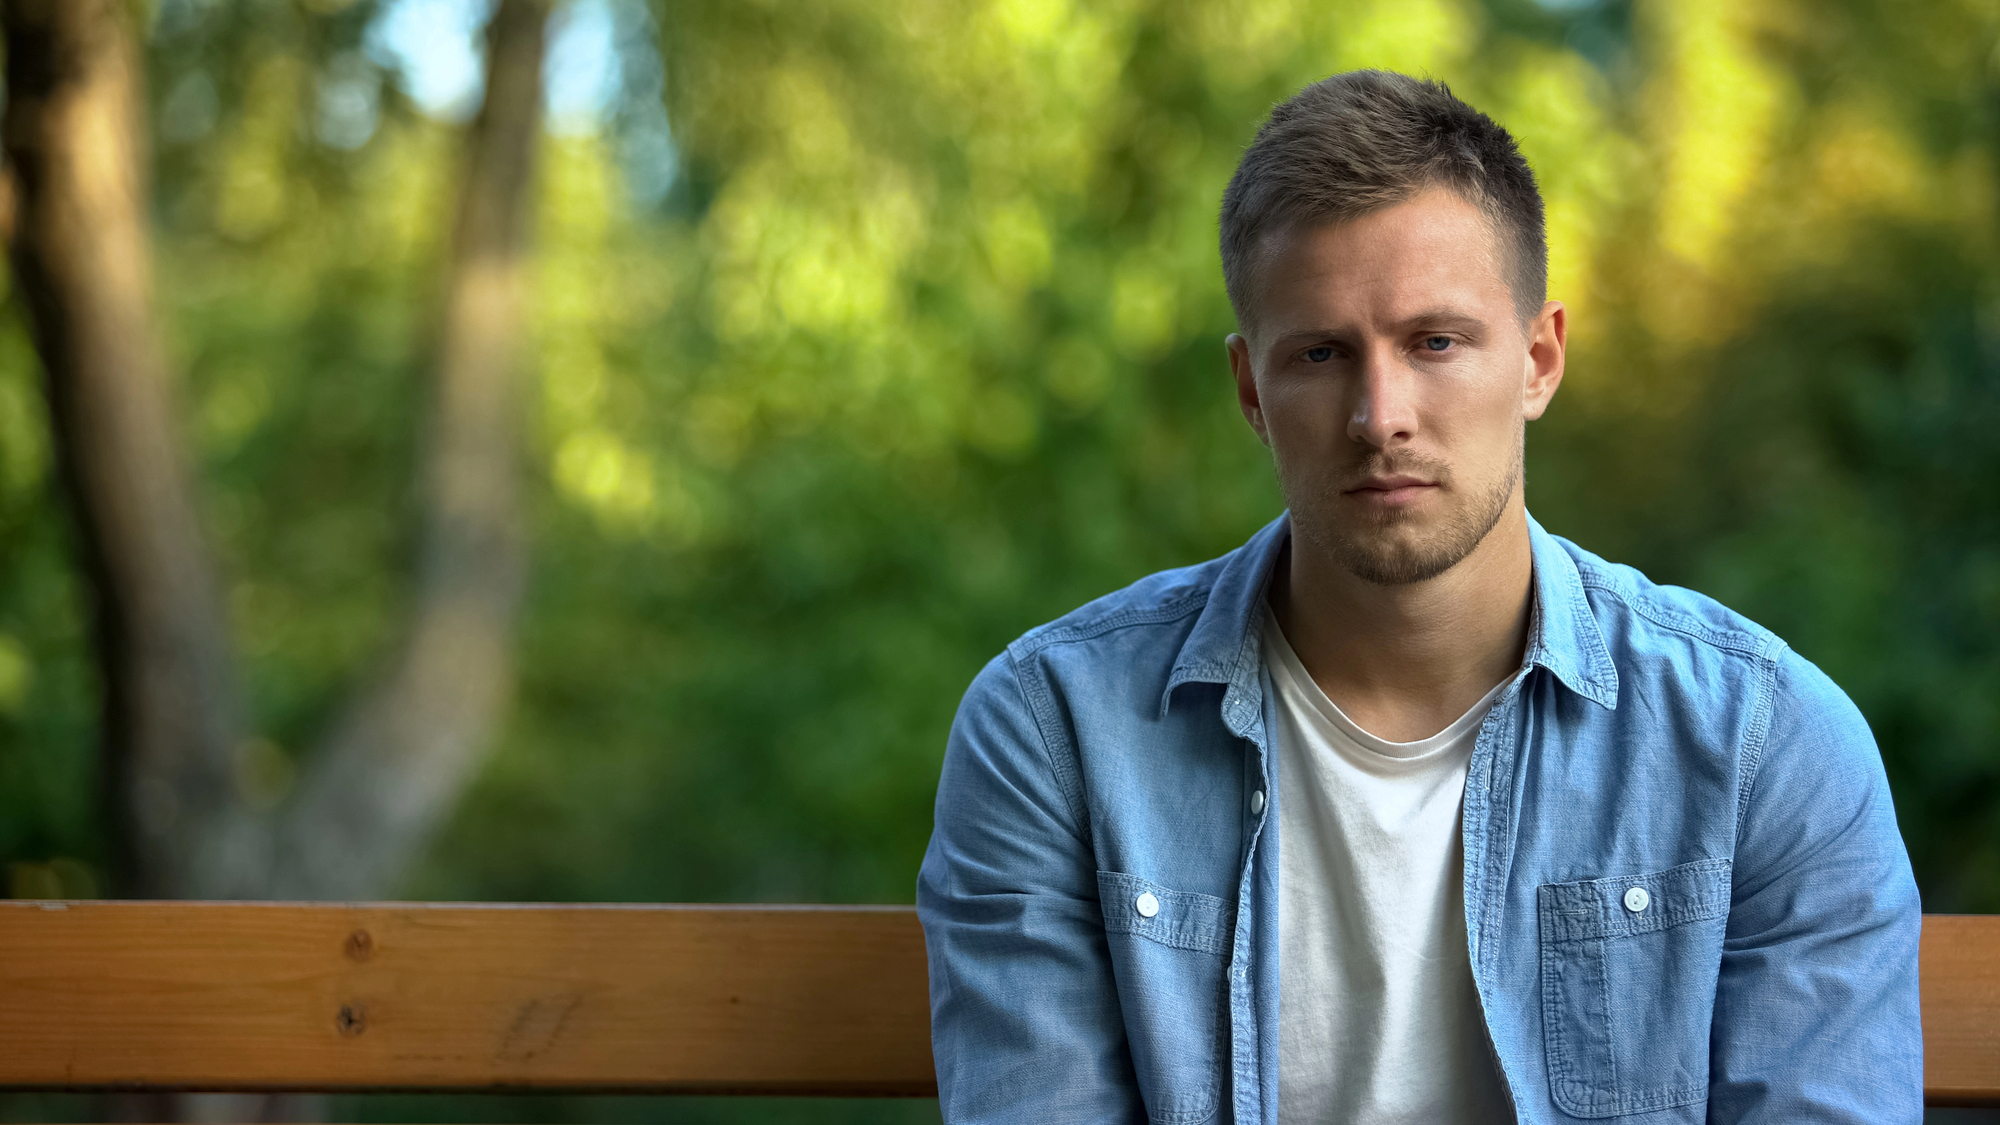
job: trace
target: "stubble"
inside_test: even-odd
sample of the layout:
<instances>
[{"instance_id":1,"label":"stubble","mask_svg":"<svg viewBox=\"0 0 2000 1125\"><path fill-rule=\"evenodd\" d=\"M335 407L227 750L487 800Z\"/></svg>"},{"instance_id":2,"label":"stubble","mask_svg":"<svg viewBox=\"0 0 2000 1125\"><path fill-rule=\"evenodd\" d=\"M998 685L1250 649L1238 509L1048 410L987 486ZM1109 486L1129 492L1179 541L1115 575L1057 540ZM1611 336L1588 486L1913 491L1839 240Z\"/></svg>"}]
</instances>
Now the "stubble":
<instances>
[{"instance_id":1,"label":"stubble","mask_svg":"<svg viewBox=\"0 0 2000 1125\"><path fill-rule=\"evenodd\" d=\"M1335 479L1301 482L1290 479L1281 460L1277 472L1291 508L1294 535L1364 582L1380 586L1408 585L1440 576L1472 553L1500 521L1523 474L1524 430L1517 437L1507 472L1480 496L1459 500L1450 466L1419 456L1372 453ZM1432 531L1415 532L1418 516L1394 509L1363 514L1359 519L1341 514L1341 507L1352 503L1341 494L1369 477L1401 473L1420 475L1437 483L1452 504Z\"/></svg>"}]
</instances>

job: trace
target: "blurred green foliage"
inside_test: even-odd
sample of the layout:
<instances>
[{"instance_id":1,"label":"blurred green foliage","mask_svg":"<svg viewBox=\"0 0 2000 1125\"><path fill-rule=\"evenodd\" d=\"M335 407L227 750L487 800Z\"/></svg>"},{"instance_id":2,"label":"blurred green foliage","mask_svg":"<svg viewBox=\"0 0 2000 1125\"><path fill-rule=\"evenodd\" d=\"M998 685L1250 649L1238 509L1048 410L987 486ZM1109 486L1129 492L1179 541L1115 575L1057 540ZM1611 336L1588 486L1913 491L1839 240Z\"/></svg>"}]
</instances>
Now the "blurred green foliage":
<instances>
[{"instance_id":1,"label":"blurred green foliage","mask_svg":"<svg viewBox=\"0 0 2000 1125\"><path fill-rule=\"evenodd\" d=\"M946 727L964 684L1014 634L1147 572L1225 552L1280 510L1266 457L1233 408L1219 341L1232 327L1212 241L1221 185L1269 105L1324 73L1366 64L1434 74L1517 132L1551 206L1552 294L1572 306L1569 381L1530 439L1530 503L1541 521L1593 550L1710 593L1777 630L1848 689L1876 727L1929 910L2000 910L2000 261L1995 246L2000 10L1981 0L1674 0L681 0L582 0L558 18L604 21L623 83L594 115L557 121L544 151L529 401L534 559L517 697L492 763L406 889L412 896L477 899L910 901ZM422 333L435 299L459 127L420 110L374 36L402 0L159 0L147 48L155 130L159 297L262 742L258 783L280 800L296 755L383 648L405 595ZM98 860L86 624L51 471L35 364L10 299L0 346L0 855L35 885Z\"/></svg>"}]
</instances>

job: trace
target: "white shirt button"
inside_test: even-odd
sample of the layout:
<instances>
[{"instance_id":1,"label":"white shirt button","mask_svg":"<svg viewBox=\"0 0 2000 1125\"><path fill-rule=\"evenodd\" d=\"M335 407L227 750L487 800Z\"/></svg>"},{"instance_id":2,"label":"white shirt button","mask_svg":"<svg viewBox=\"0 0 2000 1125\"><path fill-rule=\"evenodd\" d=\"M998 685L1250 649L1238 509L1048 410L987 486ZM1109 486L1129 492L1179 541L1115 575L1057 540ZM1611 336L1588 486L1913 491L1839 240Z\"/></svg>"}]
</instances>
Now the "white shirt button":
<instances>
[{"instance_id":1,"label":"white shirt button","mask_svg":"<svg viewBox=\"0 0 2000 1125\"><path fill-rule=\"evenodd\" d=\"M1650 903L1650 894L1642 887L1634 886L1627 890L1623 897L1623 905L1630 913L1637 914L1646 910Z\"/></svg>"},{"instance_id":2,"label":"white shirt button","mask_svg":"<svg viewBox=\"0 0 2000 1125\"><path fill-rule=\"evenodd\" d=\"M1147 918L1155 917L1160 909L1160 902L1152 892L1144 892L1137 896L1134 907L1140 916Z\"/></svg>"},{"instance_id":3,"label":"white shirt button","mask_svg":"<svg viewBox=\"0 0 2000 1125\"><path fill-rule=\"evenodd\" d=\"M1266 800L1263 790L1253 792L1250 798L1250 809L1253 815L1261 814L1265 806Z\"/></svg>"}]
</instances>

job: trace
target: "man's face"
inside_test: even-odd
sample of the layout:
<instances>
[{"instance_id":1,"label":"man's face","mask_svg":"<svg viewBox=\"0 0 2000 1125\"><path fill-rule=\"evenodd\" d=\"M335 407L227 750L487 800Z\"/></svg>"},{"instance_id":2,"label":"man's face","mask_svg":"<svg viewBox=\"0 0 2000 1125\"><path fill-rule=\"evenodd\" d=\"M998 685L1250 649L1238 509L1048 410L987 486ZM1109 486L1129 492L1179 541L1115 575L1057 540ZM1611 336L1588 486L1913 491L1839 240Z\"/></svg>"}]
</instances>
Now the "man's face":
<instances>
[{"instance_id":1,"label":"man's face","mask_svg":"<svg viewBox=\"0 0 2000 1125\"><path fill-rule=\"evenodd\" d=\"M1266 240L1253 271L1247 337L1231 335L1227 345L1244 415L1273 451L1296 537L1365 581L1384 586L1425 581L1450 569L1479 545L1519 497L1525 422L1540 416L1560 381L1566 328L1562 305L1550 301L1525 327L1516 312L1499 238L1481 210L1451 190L1435 189L1353 220L1279 230Z\"/></svg>"}]
</instances>

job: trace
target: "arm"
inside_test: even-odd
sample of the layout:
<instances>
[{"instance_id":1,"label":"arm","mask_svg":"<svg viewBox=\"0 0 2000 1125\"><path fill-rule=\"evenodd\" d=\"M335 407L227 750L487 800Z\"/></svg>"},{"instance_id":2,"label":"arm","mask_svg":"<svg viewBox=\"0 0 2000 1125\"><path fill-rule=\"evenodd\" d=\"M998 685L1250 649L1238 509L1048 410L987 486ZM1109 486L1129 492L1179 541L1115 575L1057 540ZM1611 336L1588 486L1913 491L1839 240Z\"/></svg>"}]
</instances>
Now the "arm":
<instances>
[{"instance_id":1,"label":"arm","mask_svg":"<svg viewBox=\"0 0 2000 1125\"><path fill-rule=\"evenodd\" d=\"M1048 746L1025 699L1010 660L1005 654L985 667L967 693L951 732L938 793L934 831L919 877L917 900L928 948L934 1048L946 1122L1115 1122L1144 1120L1104 938L1094 859L1086 831L1058 783Z\"/></svg>"},{"instance_id":2,"label":"arm","mask_svg":"<svg viewBox=\"0 0 2000 1125\"><path fill-rule=\"evenodd\" d=\"M1739 829L1733 888L1712 1031L1709 1118L1711 1122L1919 1122L1922 1115L1922 1050L1918 989L1919 900L1877 749L1863 717L1836 685L1810 663L1787 650L1779 659L1769 725Z\"/></svg>"}]
</instances>

